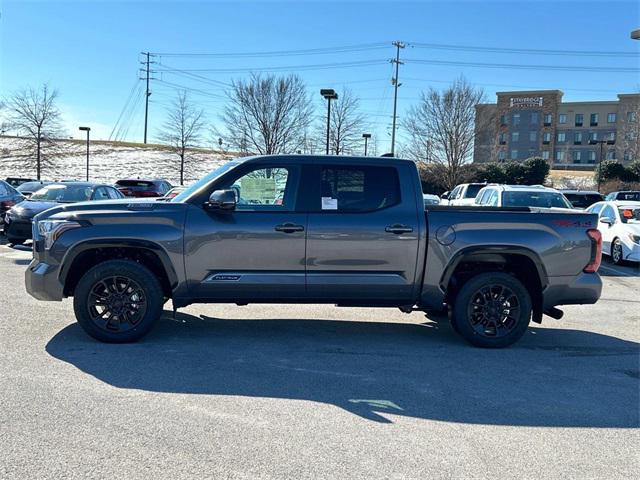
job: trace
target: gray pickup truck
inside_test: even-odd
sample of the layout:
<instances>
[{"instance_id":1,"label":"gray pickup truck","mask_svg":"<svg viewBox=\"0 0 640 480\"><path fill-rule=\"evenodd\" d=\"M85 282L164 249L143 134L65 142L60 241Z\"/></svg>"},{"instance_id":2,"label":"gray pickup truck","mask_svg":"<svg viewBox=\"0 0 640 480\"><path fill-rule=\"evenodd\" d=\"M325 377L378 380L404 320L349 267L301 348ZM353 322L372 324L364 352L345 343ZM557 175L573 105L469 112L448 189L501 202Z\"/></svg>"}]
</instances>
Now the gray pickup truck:
<instances>
[{"instance_id":1,"label":"gray pickup truck","mask_svg":"<svg viewBox=\"0 0 640 480\"><path fill-rule=\"evenodd\" d=\"M556 305L596 303L601 293L601 281L597 273L602 249L596 215L570 210L433 206L424 210L420 179L414 162L391 158L312 156L254 156L226 163L168 202L120 200L59 206L37 215L33 223L33 259L26 272L26 290L38 300L58 300L72 296L76 318L88 335L105 342L131 342L143 337L162 314L163 304L171 298L175 310L193 303L326 303L340 306L397 307L404 311L449 312L453 328L469 342L482 347L506 347L521 338L531 320L541 322L543 313L559 319L563 314Z\"/></svg>"}]
</instances>

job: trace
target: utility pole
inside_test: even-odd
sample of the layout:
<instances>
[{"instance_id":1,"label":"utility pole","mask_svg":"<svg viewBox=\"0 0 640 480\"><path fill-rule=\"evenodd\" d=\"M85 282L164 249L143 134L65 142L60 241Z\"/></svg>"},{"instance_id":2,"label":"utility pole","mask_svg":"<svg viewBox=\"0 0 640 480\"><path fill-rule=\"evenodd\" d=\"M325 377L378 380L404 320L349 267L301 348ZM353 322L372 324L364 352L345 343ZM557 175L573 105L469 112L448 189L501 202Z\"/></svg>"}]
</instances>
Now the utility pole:
<instances>
[{"instance_id":1,"label":"utility pole","mask_svg":"<svg viewBox=\"0 0 640 480\"><path fill-rule=\"evenodd\" d=\"M146 78L145 105L144 128L144 144L148 143L147 142L148 118L149 97L151 94L149 87L150 81L150 58L151 54L148 52L142 52L146 57L146 61L142 62L145 66Z\"/></svg>"},{"instance_id":2,"label":"utility pole","mask_svg":"<svg viewBox=\"0 0 640 480\"><path fill-rule=\"evenodd\" d=\"M395 141L396 129L397 107L397 103L398 87L401 85L398 80L399 74L399 65L404 63L400 61L400 49L405 48L405 44L399 41L395 41L392 43L396 48L396 58L390 61L395 64L395 75L392 79L392 85L394 85L394 93L393 116L392 132L391 147L391 156L395 156Z\"/></svg>"}]
</instances>

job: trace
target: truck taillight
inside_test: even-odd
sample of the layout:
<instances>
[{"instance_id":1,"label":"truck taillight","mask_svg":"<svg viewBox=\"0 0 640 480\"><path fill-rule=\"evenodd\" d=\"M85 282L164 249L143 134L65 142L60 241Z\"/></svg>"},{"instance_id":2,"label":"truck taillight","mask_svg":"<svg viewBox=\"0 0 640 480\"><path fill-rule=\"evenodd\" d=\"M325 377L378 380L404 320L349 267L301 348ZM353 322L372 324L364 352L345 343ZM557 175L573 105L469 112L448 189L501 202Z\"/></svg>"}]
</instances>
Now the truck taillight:
<instances>
[{"instance_id":1,"label":"truck taillight","mask_svg":"<svg viewBox=\"0 0 640 480\"><path fill-rule=\"evenodd\" d=\"M592 245L590 262L584 267L583 271L587 273L596 273L601 264L602 248L602 236L599 230L595 229L587 229L587 235L590 239Z\"/></svg>"}]
</instances>

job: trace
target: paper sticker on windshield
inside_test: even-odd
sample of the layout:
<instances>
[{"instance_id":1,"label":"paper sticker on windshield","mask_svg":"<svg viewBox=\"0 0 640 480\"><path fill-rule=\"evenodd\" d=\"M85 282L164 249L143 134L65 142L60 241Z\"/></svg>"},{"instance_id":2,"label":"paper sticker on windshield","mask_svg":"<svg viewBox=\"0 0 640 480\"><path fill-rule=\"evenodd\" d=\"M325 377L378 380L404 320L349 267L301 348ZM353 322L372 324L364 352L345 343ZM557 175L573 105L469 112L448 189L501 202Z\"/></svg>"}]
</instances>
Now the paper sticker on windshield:
<instances>
[{"instance_id":1,"label":"paper sticker on windshield","mask_svg":"<svg viewBox=\"0 0 640 480\"><path fill-rule=\"evenodd\" d=\"M338 208L338 200L331 197L321 197L322 199L322 210L337 210Z\"/></svg>"}]
</instances>

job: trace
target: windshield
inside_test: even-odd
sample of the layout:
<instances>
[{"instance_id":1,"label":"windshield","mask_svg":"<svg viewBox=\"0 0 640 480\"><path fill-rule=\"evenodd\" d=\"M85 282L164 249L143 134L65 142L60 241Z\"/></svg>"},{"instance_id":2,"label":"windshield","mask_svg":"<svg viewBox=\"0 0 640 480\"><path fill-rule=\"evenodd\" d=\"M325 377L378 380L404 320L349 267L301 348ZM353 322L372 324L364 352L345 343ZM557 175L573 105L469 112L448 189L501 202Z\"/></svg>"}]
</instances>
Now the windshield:
<instances>
[{"instance_id":1,"label":"windshield","mask_svg":"<svg viewBox=\"0 0 640 480\"><path fill-rule=\"evenodd\" d=\"M33 201L47 201L63 203L71 203L85 201L90 199L92 191L92 187L85 185L49 185L35 192L29 199Z\"/></svg>"},{"instance_id":2,"label":"windshield","mask_svg":"<svg viewBox=\"0 0 640 480\"><path fill-rule=\"evenodd\" d=\"M564 193L565 197L569 200L574 207L579 208L586 208L597 202L602 201L602 196L598 194L567 193Z\"/></svg>"},{"instance_id":3,"label":"windshield","mask_svg":"<svg viewBox=\"0 0 640 480\"><path fill-rule=\"evenodd\" d=\"M486 185L478 184L480 185L469 185L465 194L464 198L475 198L480 190Z\"/></svg>"},{"instance_id":4,"label":"windshield","mask_svg":"<svg viewBox=\"0 0 640 480\"><path fill-rule=\"evenodd\" d=\"M33 192L40 189L48 183L45 182L26 182L16 188L20 192Z\"/></svg>"},{"instance_id":5,"label":"windshield","mask_svg":"<svg viewBox=\"0 0 640 480\"><path fill-rule=\"evenodd\" d=\"M149 189L154 187L154 182L150 181L132 180L120 180L116 182L116 187L123 187L127 188L136 187L140 189Z\"/></svg>"},{"instance_id":6,"label":"windshield","mask_svg":"<svg viewBox=\"0 0 640 480\"><path fill-rule=\"evenodd\" d=\"M622 223L636 224L640 224L640 205L632 205L634 206L623 207L619 208L619 212L620 218Z\"/></svg>"},{"instance_id":7,"label":"windshield","mask_svg":"<svg viewBox=\"0 0 640 480\"><path fill-rule=\"evenodd\" d=\"M183 201L215 179L219 177L225 173L243 162L237 160L233 160L225 163L220 166L180 193L170 200L170 202L179 203Z\"/></svg>"},{"instance_id":8,"label":"windshield","mask_svg":"<svg viewBox=\"0 0 640 480\"><path fill-rule=\"evenodd\" d=\"M503 193L503 206L508 207L535 207L550 208L554 207L559 208L572 208L571 204L566 199L562 194L555 192L540 192L534 191L524 192L508 191Z\"/></svg>"},{"instance_id":9,"label":"windshield","mask_svg":"<svg viewBox=\"0 0 640 480\"><path fill-rule=\"evenodd\" d=\"M625 192L620 192L616 195L615 199L617 200L632 201L640 201L640 191L629 191Z\"/></svg>"}]
</instances>

